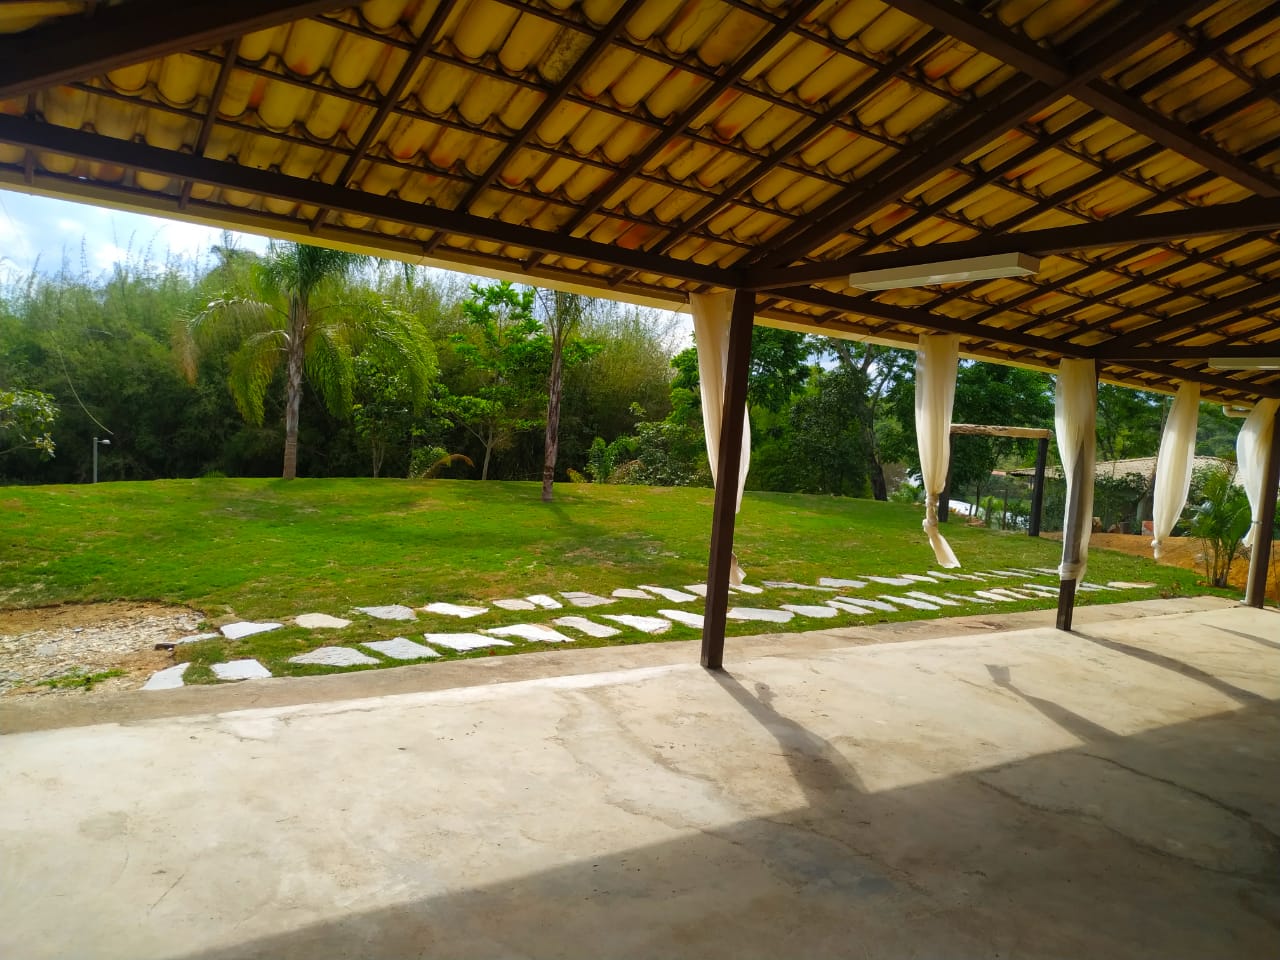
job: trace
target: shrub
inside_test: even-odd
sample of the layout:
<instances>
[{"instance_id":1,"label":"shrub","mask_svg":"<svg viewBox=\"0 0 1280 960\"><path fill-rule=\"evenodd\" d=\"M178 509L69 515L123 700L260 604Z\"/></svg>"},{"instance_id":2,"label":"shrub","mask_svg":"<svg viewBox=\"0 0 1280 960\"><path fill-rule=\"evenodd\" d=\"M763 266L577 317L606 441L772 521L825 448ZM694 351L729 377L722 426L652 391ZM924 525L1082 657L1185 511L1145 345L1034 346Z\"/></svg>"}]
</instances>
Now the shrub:
<instances>
[{"instance_id":1,"label":"shrub","mask_svg":"<svg viewBox=\"0 0 1280 960\"><path fill-rule=\"evenodd\" d=\"M1241 551L1241 541L1248 532L1251 524L1251 510L1245 491L1235 483L1232 473L1224 468L1217 468L1204 476L1201 486L1202 502L1189 519L1190 534L1199 539L1203 547L1206 575L1214 587L1228 587L1231 566Z\"/></svg>"}]
</instances>

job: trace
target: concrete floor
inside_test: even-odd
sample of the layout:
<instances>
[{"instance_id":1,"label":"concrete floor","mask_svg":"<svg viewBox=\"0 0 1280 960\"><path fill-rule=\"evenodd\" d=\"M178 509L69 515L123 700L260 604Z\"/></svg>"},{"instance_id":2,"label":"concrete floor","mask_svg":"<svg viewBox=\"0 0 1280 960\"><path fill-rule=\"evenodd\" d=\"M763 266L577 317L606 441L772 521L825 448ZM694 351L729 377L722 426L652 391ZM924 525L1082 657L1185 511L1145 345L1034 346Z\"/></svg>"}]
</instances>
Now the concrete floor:
<instances>
[{"instance_id":1,"label":"concrete floor","mask_svg":"<svg viewBox=\"0 0 1280 960\"><path fill-rule=\"evenodd\" d=\"M844 631L730 644L728 671L711 675L681 658L689 644L608 648L349 675L304 683L310 702L238 708L301 681L261 681L263 685L118 699L120 723L96 723L37 704L1 710L0 754L0 957L41 958L769 957L1274 958L1280 954L1280 615L1192 599L1082 611L1074 635L1039 627L1003 631L993 620L935 621L928 630ZM390 694L385 686L428 677L453 666L454 687Z\"/></svg>"}]
</instances>

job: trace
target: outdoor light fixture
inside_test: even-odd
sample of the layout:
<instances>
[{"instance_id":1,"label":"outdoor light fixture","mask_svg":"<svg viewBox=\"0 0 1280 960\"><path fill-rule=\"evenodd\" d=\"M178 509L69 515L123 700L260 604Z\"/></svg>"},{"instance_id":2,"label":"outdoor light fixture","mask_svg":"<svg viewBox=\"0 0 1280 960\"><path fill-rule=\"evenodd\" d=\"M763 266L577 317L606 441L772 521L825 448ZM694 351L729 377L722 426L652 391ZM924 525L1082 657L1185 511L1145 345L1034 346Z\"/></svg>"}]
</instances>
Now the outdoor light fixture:
<instances>
[{"instance_id":1,"label":"outdoor light fixture","mask_svg":"<svg viewBox=\"0 0 1280 960\"><path fill-rule=\"evenodd\" d=\"M98 458L99 446L109 446L111 442L110 439L94 437L92 449L93 451L93 483L98 483Z\"/></svg>"},{"instance_id":2,"label":"outdoor light fixture","mask_svg":"<svg viewBox=\"0 0 1280 960\"><path fill-rule=\"evenodd\" d=\"M910 267L890 268L850 274L849 285L862 290L875 291L1031 275L1039 271L1040 259L1026 253L1009 253L946 261L942 261Z\"/></svg>"},{"instance_id":3,"label":"outdoor light fixture","mask_svg":"<svg viewBox=\"0 0 1280 960\"><path fill-rule=\"evenodd\" d=\"M1213 358L1208 361L1209 367L1224 370L1249 371L1253 370L1268 371L1280 371L1280 356L1261 356L1257 357Z\"/></svg>"}]
</instances>

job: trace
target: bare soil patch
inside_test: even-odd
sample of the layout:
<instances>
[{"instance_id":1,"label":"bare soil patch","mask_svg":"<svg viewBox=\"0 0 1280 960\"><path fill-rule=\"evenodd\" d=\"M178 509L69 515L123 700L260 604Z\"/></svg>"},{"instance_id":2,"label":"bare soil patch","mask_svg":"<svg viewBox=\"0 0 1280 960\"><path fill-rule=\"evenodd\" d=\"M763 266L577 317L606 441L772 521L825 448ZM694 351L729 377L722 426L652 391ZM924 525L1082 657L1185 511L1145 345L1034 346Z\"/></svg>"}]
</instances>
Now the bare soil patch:
<instances>
[{"instance_id":1,"label":"bare soil patch","mask_svg":"<svg viewBox=\"0 0 1280 960\"><path fill-rule=\"evenodd\" d=\"M1167 540L1159 564L1173 566L1196 571L1204 579L1203 546L1198 539L1190 537L1172 537ZM1095 533L1090 537L1090 547L1120 551L1132 555L1151 557L1150 536L1141 535ZM1241 556L1232 563L1229 580L1232 587L1243 591L1246 585L1249 563L1248 556ZM1280 581L1280 566L1274 556L1268 581L1267 595L1268 599L1275 599ZM1061 534L1052 534L1052 539L1060 539Z\"/></svg>"}]
</instances>

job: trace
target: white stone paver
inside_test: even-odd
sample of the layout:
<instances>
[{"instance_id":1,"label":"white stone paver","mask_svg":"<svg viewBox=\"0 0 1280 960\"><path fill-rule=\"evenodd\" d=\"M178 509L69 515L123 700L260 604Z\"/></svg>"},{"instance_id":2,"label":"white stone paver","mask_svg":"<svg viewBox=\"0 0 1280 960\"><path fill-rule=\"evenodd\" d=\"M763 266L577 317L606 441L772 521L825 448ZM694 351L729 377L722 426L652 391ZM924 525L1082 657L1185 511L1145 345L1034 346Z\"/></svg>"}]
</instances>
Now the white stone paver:
<instances>
[{"instance_id":1,"label":"white stone paver","mask_svg":"<svg viewBox=\"0 0 1280 960\"><path fill-rule=\"evenodd\" d=\"M889 595L885 595L884 599L916 609L935 611L941 608L939 605L907 596Z\"/></svg>"},{"instance_id":2,"label":"white stone paver","mask_svg":"<svg viewBox=\"0 0 1280 960\"><path fill-rule=\"evenodd\" d=\"M290 658L289 663L309 665L341 666L353 666L377 664L382 662L353 648L335 646L330 646L316 649Z\"/></svg>"},{"instance_id":3,"label":"white stone paver","mask_svg":"<svg viewBox=\"0 0 1280 960\"><path fill-rule=\"evenodd\" d=\"M560 609L563 605L551 596L543 594L527 595L526 600L544 609Z\"/></svg>"},{"instance_id":4,"label":"white stone paver","mask_svg":"<svg viewBox=\"0 0 1280 960\"><path fill-rule=\"evenodd\" d=\"M866 598L857 598L856 600L840 597L831 602L850 604L856 607L870 608L877 611L886 612L897 612L897 608L892 604L887 602L882 599Z\"/></svg>"},{"instance_id":5,"label":"white stone paver","mask_svg":"<svg viewBox=\"0 0 1280 960\"><path fill-rule=\"evenodd\" d=\"M589 636L597 638L606 638L617 635L621 632L615 628L594 622L588 618L579 616L565 616L554 619L552 622L559 626L577 630Z\"/></svg>"},{"instance_id":6,"label":"white stone paver","mask_svg":"<svg viewBox=\"0 0 1280 960\"><path fill-rule=\"evenodd\" d=\"M859 603L841 599L834 599L826 602L827 604L841 612L862 616L873 614L877 611L866 601ZM886 604L883 606L891 610L895 609Z\"/></svg>"},{"instance_id":7,"label":"white stone paver","mask_svg":"<svg viewBox=\"0 0 1280 960\"><path fill-rule=\"evenodd\" d=\"M983 571L981 575L987 578L992 578L1005 579L1017 576L1013 574L1001 571L990 570L988 571Z\"/></svg>"},{"instance_id":8,"label":"white stone paver","mask_svg":"<svg viewBox=\"0 0 1280 960\"><path fill-rule=\"evenodd\" d=\"M986 592L1007 596L1017 600L1036 599L1040 599L1039 595L1007 588L1000 588L998 587Z\"/></svg>"},{"instance_id":9,"label":"white stone paver","mask_svg":"<svg viewBox=\"0 0 1280 960\"><path fill-rule=\"evenodd\" d=\"M702 614L695 613L691 611L676 609L659 609L659 614L685 626L697 629L702 629L704 622L704 618Z\"/></svg>"},{"instance_id":10,"label":"white stone paver","mask_svg":"<svg viewBox=\"0 0 1280 960\"><path fill-rule=\"evenodd\" d=\"M618 588L613 591L611 595L615 598L624 599L651 600L655 598L644 591L632 588Z\"/></svg>"},{"instance_id":11,"label":"white stone paver","mask_svg":"<svg viewBox=\"0 0 1280 960\"><path fill-rule=\"evenodd\" d=\"M936 583L939 581L930 576L905 573L900 575L901 578L912 582L921 583Z\"/></svg>"},{"instance_id":12,"label":"white stone paver","mask_svg":"<svg viewBox=\"0 0 1280 960\"><path fill-rule=\"evenodd\" d=\"M867 585L865 580L825 577L818 578L818 584L823 587L842 588L860 589Z\"/></svg>"},{"instance_id":13,"label":"white stone paver","mask_svg":"<svg viewBox=\"0 0 1280 960\"><path fill-rule=\"evenodd\" d=\"M441 656L438 652L431 648L403 637L396 637L390 640L366 641L362 645L378 653L395 660L408 660L434 658Z\"/></svg>"},{"instance_id":14,"label":"white stone paver","mask_svg":"<svg viewBox=\"0 0 1280 960\"><path fill-rule=\"evenodd\" d=\"M747 594L757 595L763 593L763 590L760 586L745 583L737 585L729 585L730 592L739 592Z\"/></svg>"},{"instance_id":15,"label":"white stone paver","mask_svg":"<svg viewBox=\"0 0 1280 960\"><path fill-rule=\"evenodd\" d=\"M149 691L172 689L184 686L183 676L191 663L180 663L153 673L148 679L141 689Z\"/></svg>"},{"instance_id":16,"label":"white stone paver","mask_svg":"<svg viewBox=\"0 0 1280 960\"><path fill-rule=\"evenodd\" d=\"M1111 581L1110 581L1105 585L1115 589L1139 589L1152 588L1158 585L1150 582Z\"/></svg>"},{"instance_id":17,"label":"white stone paver","mask_svg":"<svg viewBox=\"0 0 1280 960\"><path fill-rule=\"evenodd\" d=\"M706 583L700 583L698 584L688 584L684 586L684 590L694 594L699 597L706 598L708 589Z\"/></svg>"},{"instance_id":18,"label":"white stone paver","mask_svg":"<svg viewBox=\"0 0 1280 960\"><path fill-rule=\"evenodd\" d=\"M945 573L933 570L929 570L927 575L938 581L955 581L960 579L960 575L949 573Z\"/></svg>"},{"instance_id":19,"label":"white stone paver","mask_svg":"<svg viewBox=\"0 0 1280 960\"><path fill-rule=\"evenodd\" d=\"M697 595L672 588L642 584L641 583L640 588L661 598L673 603L681 603L690 602L698 599Z\"/></svg>"},{"instance_id":20,"label":"white stone paver","mask_svg":"<svg viewBox=\"0 0 1280 960\"><path fill-rule=\"evenodd\" d=\"M873 575L867 575L866 579L879 584L893 586L910 586L913 581L904 578L894 577L888 577Z\"/></svg>"},{"instance_id":21,"label":"white stone paver","mask_svg":"<svg viewBox=\"0 0 1280 960\"><path fill-rule=\"evenodd\" d=\"M777 610L761 608L741 607L730 607L726 615L728 619L743 621L756 621L780 623L788 622L794 618L794 613L788 610Z\"/></svg>"},{"instance_id":22,"label":"white stone paver","mask_svg":"<svg viewBox=\"0 0 1280 960\"><path fill-rule=\"evenodd\" d=\"M1031 568L1036 572L1043 575L1056 577L1060 574L1057 568Z\"/></svg>"},{"instance_id":23,"label":"white stone paver","mask_svg":"<svg viewBox=\"0 0 1280 960\"><path fill-rule=\"evenodd\" d=\"M320 613L310 613L296 616L293 621L298 626L310 629L337 629L349 626L352 621Z\"/></svg>"},{"instance_id":24,"label":"white stone paver","mask_svg":"<svg viewBox=\"0 0 1280 960\"><path fill-rule=\"evenodd\" d=\"M764 585L773 588L820 592L836 592L836 587L830 586L803 584L791 581L763 581Z\"/></svg>"},{"instance_id":25,"label":"white stone paver","mask_svg":"<svg viewBox=\"0 0 1280 960\"><path fill-rule=\"evenodd\" d=\"M228 662L212 664L211 668L216 677L221 680L246 680L268 678L273 675L257 659L241 659Z\"/></svg>"},{"instance_id":26,"label":"white stone paver","mask_svg":"<svg viewBox=\"0 0 1280 960\"><path fill-rule=\"evenodd\" d=\"M508 626L488 629L485 632L495 636L512 637L532 642L547 642L554 643L575 642L576 639L547 626L538 624L517 624Z\"/></svg>"},{"instance_id":27,"label":"white stone paver","mask_svg":"<svg viewBox=\"0 0 1280 960\"><path fill-rule=\"evenodd\" d=\"M573 606L581 608L589 608L611 604L616 602L616 598L606 598L589 592L573 591L562 591L561 596L568 600Z\"/></svg>"},{"instance_id":28,"label":"white stone paver","mask_svg":"<svg viewBox=\"0 0 1280 960\"><path fill-rule=\"evenodd\" d=\"M792 612L800 616L822 618L829 618L837 616L838 612L835 608L824 605L796 604L780 604L781 609Z\"/></svg>"},{"instance_id":29,"label":"white stone paver","mask_svg":"<svg viewBox=\"0 0 1280 960\"><path fill-rule=\"evenodd\" d=\"M491 601L493 605L502 609L512 611L527 611L537 609L536 605L527 600L518 598L508 598L506 599L498 599Z\"/></svg>"},{"instance_id":30,"label":"white stone paver","mask_svg":"<svg viewBox=\"0 0 1280 960\"><path fill-rule=\"evenodd\" d=\"M180 638L174 641L175 644L184 644L205 641L203 640L212 639L222 635L217 632L204 632Z\"/></svg>"},{"instance_id":31,"label":"white stone paver","mask_svg":"<svg viewBox=\"0 0 1280 960\"><path fill-rule=\"evenodd\" d=\"M906 591L904 595L941 606L960 606L956 601L921 591Z\"/></svg>"},{"instance_id":32,"label":"white stone paver","mask_svg":"<svg viewBox=\"0 0 1280 960\"><path fill-rule=\"evenodd\" d=\"M409 607L398 604L361 607L355 607L356 610L377 619L395 621L410 621L416 619L416 613Z\"/></svg>"},{"instance_id":33,"label":"white stone paver","mask_svg":"<svg viewBox=\"0 0 1280 960\"><path fill-rule=\"evenodd\" d=\"M979 597L966 595L955 593L947 593L945 596L962 604L972 604L989 605L993 601Z\"/></svg>"},{"instance_id":34,"label":"white stone paver","mask_svg":"<svg viewBox=\"0 0 1280 960\"><path fill-rule=\"evenodd\" d=\"M476 617L488 612L488 608L456 604L445 602L433 602L425 605L422 609L426 612L439 615L451 616L466 619Z\"/></svg>"},{"instance_id":35,"label":"white stone paver","mask_svg":"<svg viewBox=\"0 0 1280 960\"><path fill-rule=\"evenodd\" d=\"M425 633L424 639L437 646L443 646L461 652L495 646L514 646L510 642L499 638L476 633Z\"/></svg>"},{"instance_id":36,"label":"white stone paver","mask_svg":"<svg viewBox=\"0 0 1280 960\"><path fill-rule=\"evenodd\" d=\"M984 582L984 578L974 574L954 572L949 575L951 579L958 580L963 580L973 582ZM931 575L942 576L931 571Z\"/></svg>"},{"instance_id":37,"label":"white stone paver","mask_svg":"<svg viewBox=\"0 0 1280 960\"><path fill-rule=\"evenodd\" d=\"M249 636L282 628L282 623L270 622L254 622L242 621L221 626L220 631L225 638L235 640Z\"/></svg>"},{"instance_id":38,"label":"white stone paver","mask_svg":"<svg viewBox=\"0 0 1280 960\"><path fill-rule=\"evenodd\" d=\"M1089 583L1082 583L1077 585L1077 590L1086 592L1101 591L1108 591L1114 589L1111 587L1099 584Z\"/></svg>"},{"instance_id":39,"label":"white stone paver","mask_svg":"<svg viewBox=\"0 0 1280 960\"><path fill-rule=\"evenodd\" d=\"M1043 593L1054 596L1058 596L1059 589L1056 585L1052 586L1038 583L1024 583L1019 588Z\"/></svg>"},{"instance_id":40,"label":"white stone paver","mask_svg":"<svg viewBox=\"0 0 1280 960\"><path fill-rule=\"evenodd\" d=\"M998 602L1014 602L1016 598L1008 596L988 590L976 590L975 596L991 601Z\"/></svg>"},{"instance_id":41,"label":"white stone paver","mask_svg":"<svg viewBox=\"0 0 1280 960\"><path fill-rule=\"evenodd\" d=\"M670 629L671 621L661 618L648 616L624 615L604 615L605 618L640 631L651 634L663 633Z\"/></svg>"}]
</instances>

